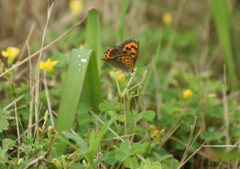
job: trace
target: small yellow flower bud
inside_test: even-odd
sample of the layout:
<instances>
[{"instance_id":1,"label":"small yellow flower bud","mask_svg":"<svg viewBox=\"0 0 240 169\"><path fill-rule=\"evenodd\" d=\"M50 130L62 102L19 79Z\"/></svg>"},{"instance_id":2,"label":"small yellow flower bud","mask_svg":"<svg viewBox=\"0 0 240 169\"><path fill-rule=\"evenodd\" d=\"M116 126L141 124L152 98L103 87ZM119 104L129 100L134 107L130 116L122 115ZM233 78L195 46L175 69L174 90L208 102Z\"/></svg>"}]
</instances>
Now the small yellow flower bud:
<instances>
[{"instance_id":1,"label":"small yellow flower bud","mask_svg":"<svg viewBox=\"0 0 240 169\"><path fill-rule=\"evenodd\" d=\"M183 99L188 100L191 98L193 93L192 90L188 89L184 91L183 94Z\"/></svg>"},{"instance_id":2,"label":"small yellow flower bud","mask_svg":"<svg viewBox=\"0 0 240 169\"><path fill-rule=\"evenodd\" d=\"M54 158L52 159L54 160L52 160L54 164L55 164L58 169L61 169L62 167L62 166L58 159Z\"/></svg>"},{"instance_id":3,"label":"small yellow flower bud","mask_svg":"<svg viewBox=\"0 0 240 169\"><path fill-rule=\"evenodd\" d=\"M168 25L167 26L172 24L172 15L169 13L164 13L163 17L163 21L164 25Z\"/></svg>"},{"instance_id":4,"label":"small yellow flower bud","mask_svg":"<svg viewBox=\"0 0 240 169\"><path fill-rule=\"evenodd\" d=\"M115 74L118 80L122 83L124 83L126 81L126 77L125 73L124 73L120 71L116 71Z\"/></svg>"},{"instance_id":5,"label":"small yellow flower bud","mask_svg":"<svg viewBox=\"0 0 240 169\"><path fill-rule=\"evenodd\" d=\"M158 130L154 130L153 133L155 137L156 140L159 140L159 131Z\"/></svg>"},{"instance_id":6,"label":"small yellow flower bud","mask_svg":"<svg viewBox=\"0 0 240 169\"><path fill-rule=\"evenodd\" d=\"M69 7L71 11L73 16L76 17L78 17L81 11L83 6L83 2L80 0L71 0L69 3Z\"/></svg>"}]
</instances>

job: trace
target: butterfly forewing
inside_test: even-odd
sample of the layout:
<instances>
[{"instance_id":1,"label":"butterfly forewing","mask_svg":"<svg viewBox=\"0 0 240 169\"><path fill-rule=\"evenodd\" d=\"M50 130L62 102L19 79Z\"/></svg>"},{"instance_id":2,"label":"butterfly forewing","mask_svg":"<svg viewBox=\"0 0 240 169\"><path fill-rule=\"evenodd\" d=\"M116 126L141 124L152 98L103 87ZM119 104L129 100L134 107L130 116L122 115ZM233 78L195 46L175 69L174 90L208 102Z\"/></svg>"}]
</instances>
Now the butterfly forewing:
<instances>
[{"instance_id":1,"label":"butterfly forewing","mask_svg":"<svg viewBox=\"0 0 240 169\"><path fill-rule=\"evenodd\" d=\"M138 54L139 42L138 42L133 39L129 39L125 41L122 43L122 49L123 53L128 54L132 55L130 56L134 59L134 63L135 62L138 56Z\"/></svg>"},{"instance_id":2,"label":"butterfly forewing","mask_svg":"<svg viewBox=\"0 0 240 169\"><path fill-rule=\"evenodd\" d=\"M115 56L119 54L120 54L116 48L112 47L113 48L108 48L104 54L106 58L110 58Z\"/></svg>"}]
</instances>

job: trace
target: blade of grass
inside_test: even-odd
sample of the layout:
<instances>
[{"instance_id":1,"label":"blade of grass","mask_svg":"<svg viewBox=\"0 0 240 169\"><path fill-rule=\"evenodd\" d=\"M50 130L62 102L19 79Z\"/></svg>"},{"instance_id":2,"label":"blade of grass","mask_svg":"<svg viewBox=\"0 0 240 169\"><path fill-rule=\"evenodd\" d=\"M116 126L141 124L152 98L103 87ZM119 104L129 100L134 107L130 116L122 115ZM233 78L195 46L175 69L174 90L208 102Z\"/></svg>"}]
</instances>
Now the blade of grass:
<instances>
[{"instance_id":1,"label":"blade of grass","mask_svg":"<svg viewBox=\"0 0 240 169\"><path fill-rule=\"evenodd\" d=\"M119 32L117 42L118 45L123 39L124 37L124 32L125 18L127 11L128 8L130 3L130 0L124 0L122 1L121 12L120 17Z\"/></svg>"},{"instance_id":2,"label":"blade of grass","mask_svg":"<svg viewBox=\"0 0 240 169\"><path fill-rule=\"evenodd\" d=\"M90 49L95 51L97 58L98 72L103 64L103 62L100 62L101 57L102 53L101 43L100 36L100 28L99 15L97 10L96 9L92 9L89 13L87 18L86 33L86 49Z\"/></svg>"},{"instance_id":3,"label":"blade of grass","mask_svg":"<svg viewBox=\"0 0 240 169\"><path fill-rule=\"evenodd\" d=\"M89 66L89 62L91 62L91 58L95 57L95 55L91 57L92 51L90 50L85 50L73 49L72 51L72 55L69 64L68 71L65 84L63 93L60 104L56 126L57 131L61 134L62 131L70 131L71 128L75 118L75 115L77 111L78 104L80 97L80 96L84 82L85 77L87 72L90 68ZM59 149L62 153L65 149L67 145L63 143L59 146ZM97 66L95 61L95 67Z\"/></svg>"},{"instance_id":4,"label":"blade of grass","mask_svg":"<svg viewBox=\"0 0 240 169\"><path fill-rule=\"evenodd\" d=\"M225 58L227 66L227 71L230 82L230 85L232 89L236 89L237 86L239 86L237 79L238 79L236 73L236 66L234 61L233 52L233 47L232 43L230 25L231 27L231 18L229 4L227 0L216 1L214 0L210 0L210 3L212 10L213 15L217 29L218 36L224 52L225 54Z\"/></svg>"},{"instance_id":5,"label":"blade of grass","mask_svg":"<svg viewBox=\"0 0 240 169\"><path fill-rule=\"evenodd\" d=\"M96 59L95 52L92 52L91 62L89 63L87 71L87 75L86 75L83 88L84 88L84 92L86 96L86 98L90 107L92 108L95 113L99 113L99 109L98 107L99 105L102 101L102 94L100 80L98 71L96 62L97 63Z\"/></svg>"},{"instance_id":6,"label":"blade of grass","mask_svg":"<svg viewBox=\"0 0 240 169\"><path fill-rule=\"evenodd\" d=\"M97 10L94 9L90 11L87 19L86 34L86 49L90 49L96 51L92 53L94 56L90 59L94 60L89 64L87 74L85 78L84 89L84 91L85 95L90 107L92 108L94 112L98 113L99 111L98 106L102 101L102 91L101 93L99 74L100 68L102 64L100 60L102 53L101 45L100 40L100 28L99 15ZM96 66L95 62L96 63L98 64ZM96 52L96 56L95 56L95 52Z\"/></svg>"}]
</instances>

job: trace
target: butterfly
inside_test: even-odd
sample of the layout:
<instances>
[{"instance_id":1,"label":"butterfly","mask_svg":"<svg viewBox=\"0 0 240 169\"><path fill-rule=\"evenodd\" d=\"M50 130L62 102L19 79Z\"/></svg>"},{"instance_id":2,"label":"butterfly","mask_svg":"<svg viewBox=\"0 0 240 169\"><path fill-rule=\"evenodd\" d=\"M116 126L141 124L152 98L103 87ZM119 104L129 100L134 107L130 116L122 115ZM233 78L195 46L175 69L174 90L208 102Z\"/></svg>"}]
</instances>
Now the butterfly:
<instances>
[{"instance_id":1,"label":"butterfly","mask_svg":"<svg viewBox=\"0 0 240 169\"><path fill-rule=\"evenodd\" d=\"M133 69L136 63L136 61L138 57L139 42L132 38L131 39L127 39L123 41L120 45L116 45L110 48L108 48L104 54L106 57L101 59L104 61L114 68L115 68L123 72L124 73L133 73Z\"/></svg>"}]
</instances>

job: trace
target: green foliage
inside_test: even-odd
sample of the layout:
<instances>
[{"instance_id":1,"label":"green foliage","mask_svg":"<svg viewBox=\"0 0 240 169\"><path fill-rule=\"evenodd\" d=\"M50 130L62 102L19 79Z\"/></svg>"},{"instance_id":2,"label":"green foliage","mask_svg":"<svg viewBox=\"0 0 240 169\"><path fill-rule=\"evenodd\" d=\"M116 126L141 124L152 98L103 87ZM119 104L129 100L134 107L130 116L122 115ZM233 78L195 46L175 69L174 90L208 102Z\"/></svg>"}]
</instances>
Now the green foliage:
<instances>
[{"instance_id":1,"label":"green foliage","mask_svg":"<svg viewBox=\"0 0 240 169\"><path fill-rule=\"evenodd\" d=\"M238 93L231 93L238 84L236 66L237 62L233 63L233 44L230 28L232 21L230 9L225 1L218 2L210 1L219 39L226 57L227 71L227 78L230 82L222 80L223 72L218 72L208 64L208 57L217 50L210 45L203 51L200 41L200 33L193 29L180 29L176 26L166 25L154 27L149 26L144 32L145 23L137 27L134 22L138 18L134 15L132 25L127 25L129 15L133 14L134 2L127 0L122 0L118 27L111 23L101 23L106 18L100 18L102 14L96 9L91 9L87 16L86 25L81 25L80 32L76 29L57 42L52 50L42 52L59 62L54 68L54 72L44 75L41 70L39 79L35 79L37 75L38 65L31 69L32 80L30 85L28 74L20 82L16 80L20 71L16 69L3 76L6 80L0 83L1 100L0 105L0 136L1 140L0 155L0 168L24 168L28 167L51 168L78 168L87 169L104 168L175 169L183 167L186 163L197 168L195 164L197 159L201 158L204 164L222 165L222 163L239 167L234 160L239 160L239 152L226 148L221 151L217 151L216 160L212 163L210 155L202 151L202 144L213 145L237 144L240 136L239 113L239 102ZM139 55L134 73L127 75L126 83L120 83L114 75L101 59L103 49L114 45L115 40L120 43L125 37L136 37L140 42ZM59 37L61 33L49 31L48 40L52 41ZM42 42L35 42L30 45L31 51L37 51ZM182 94L186 89L191 90L192 94L189 98L185 99ZM79 48L80 44L82 49L73 49L69 58L69 51L74 47ZM62 29L69 30L72 25L67 25ZM52 127L56 121L56 129ZM36 85L39 81L39 90ZM134 27L131 32L130 26ZM42 83L45 79L47 84Z\"/></svg>"},{"instance_id":2,"label":"green foliage","mask_svg":"<svg viewBox=\"0 0 240 169\"><path fill-rule=\"evenodd\" d=\"M237 74L236 70L237 65L235 63L233 47L232 41L233 41L232 37L233 37L231 30L232 20L231 13L230 9L231 9L227 0L217 1L211 0L210 3L213 15L217 29L218 36L224 52L225 53L225 57L227 69L228 76L230 80L230 84L233 89L235 89L240 86L237 80Z\"/></svg>"},{"instance_id":3,"label":"green foliage","mask_svg":"<svg viewBox=\"0 0 240 169\"><path fill-rule=\"evenodd\" d=\"M9 125L8 120L11 120L15 118L9 114L11 113L5 110L1 110L0 108L0 125L1 123L0 128L0 132L4 132L2 131L7 129Z\"/></svg>"}]
</instances>

